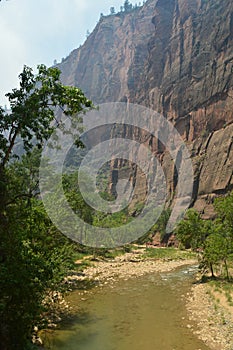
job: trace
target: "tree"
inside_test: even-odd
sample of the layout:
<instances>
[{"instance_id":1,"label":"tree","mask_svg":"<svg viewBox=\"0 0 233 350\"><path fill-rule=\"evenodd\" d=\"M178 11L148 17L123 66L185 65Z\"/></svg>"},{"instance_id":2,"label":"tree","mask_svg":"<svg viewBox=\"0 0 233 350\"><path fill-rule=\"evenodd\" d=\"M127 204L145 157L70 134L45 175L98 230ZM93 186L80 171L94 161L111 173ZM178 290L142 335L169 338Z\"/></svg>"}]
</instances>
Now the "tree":
<instances>
[{"instance_id":1,"label":"tree","mask_svg":"<svg viewBox=\"0 0 233 350\"><path fill-rule=\"evenodd\" d=\"M90 224L92 224L94 212L93 208L90 207L85 201L81 193L78 185L79 183L79 173L77 172L73 172L75 173L67 175L63 175L63 189L67 199L71 207L75 213L86 222Z\"/></svg>"},{"instance_id":2,"label":"tree","mask_svg":"<svg viewBox=\"0 0 233 350\"><path fill-rule=\"evenodd\" d=\"M231 192L231 193L224 197L217 198L214 203L214 206L217 213L217 218L216 222L221 229L221 233L227 245L227 254L225 258L223 259L225 266L228 280L229 278L229 273L228 269L227 262L228 259L232 260L233 254L233 192Z\"/></svg>"},{"instance_id":3,"label":"tree","mask_svg":"<svg viewBox=\"0 0 233 350\"><path fill-rule=\"evenodd\" d=\"M225 197L217 198L214 203L214 206L218 216L219 220L224 224L225 230L230 235L231 235L233 239L233 192L230 193L230 194Z\"/></svg>"},{"instance_id":4,"label":"tree","mask_svg":"<svg viewBox=\"0 0 233 350\"><path fill-rule=\"evenodd\" d=\"M113 15L115 14L115 7L111 7L110 10L110 14Z\"/></svg>"},{"instance_id":5,"label":"tree","mask_svg":"<svg viewBox=\"0 0 233 350\"><path fill-rule=\"evenodd\" d=\"M192 209L187 212L185 219L179 223L176 229L176 234L181 243L187 248L191 247L192 249L200 251L200 267L204 270L202 271L210 270L212 277L215 277L215 268L224 264L227 279L230 280L230 275L227 261L232 260L233 252L233 192L225 197L219 198L215 200L214 204L217 214L217 218L214 220L202 220L197 212Z\"/></svg>"},{"instance_id":6,"label":"tree","mask_svg":"<svg viewBox=\"0 0 233 350\"><path fill-rule=\"evenodd\" d=\"M8 115L1 108L0 113L0 154L1 158L0 167L1 172L8 162L12 153L13 148L16 142L17 137L21 138L23 142L25 151L29 151L34 145L33 139L40 148L43 140L47 140L55 128L50 123L55 120L55 107L59 106L65 115L71 115L75 116L76 114L92 107L91 101L86 98L81 90L75 87L65 86L60 82L60 71L56 68L47 68L43 64L38 67L38 74L34 75L32 69L26 66L24 67L23 72L19 75L20 85L19 89L15 89L10 93L6 94L10 103L11 111Z\"/></svg>"},{"instance_id":7,"label":"tree","mask_svg":"<svg viewBox=\"0 0 233 350\"><path fill-rule=\"evenodd\" d=\"M208 230L208 225L210 225L210 222L206 222L206 224L204 224L203 220L201 220L199 213L192 209L191 209L189 210L188 210L185 217L177 226L176 231L176 235L179 241L183 244L185 248L190 248L190 247L195 250L202 247L205 239L208 234L209 228Z\"/></svg>"},{"instance_id":8,"label":"tree","mask_svg":"<svg viewBox=\"0 0 233 350\"><path fill-rule=\"evenodd\" d=\"M207 265L210 269L212 277L215 277L214 272L214 265L218 265L223 261L225 265L227 275L227 279L229 279L229 273L227 264L228 254L229 253L228 248L228 244L227 240L223 235L218 232L212 232L207 238L204 245L204 249L202 265Z\"/></svg>"},{"instance_id":9,"label":"tree","mask_svg":"<svg viewBox=\"0 0 233 350\"><path fill-rule=\"evenodd\" d=\"M67 270L72 264L71 245L67 239L60 234L52 224L45 211L38 197L38 170L40 159L40 150L45 140L49 138L55 127L59 122L55 116L55 108L60 108L64 114L75 120L79 119L78 114L92 108L92 103L86 98L81 90L75 87L65 86L60 82L60 71L56 68L47 68L42 64L38 68L38 73L34 75L32 69L25 66L19 77L20 83L18 88L7 94L11 108L9 114L0 109L0 199L0 277L1 281L0 296L0 328L1 350L23 350L28 348L33 325L39 321L41 314L44 310L43 299L50 289L57 289ZM15 160L13 150L19 138L23 145L25 153L21 160Z\"/></svg>"},{"instance_id":10,"label":"tree","mask_svg":"<svg viewBox=\"0 0 233 350\"><path fill-rule=\"evenodd\" d=\"M160 233L160 238L161 242L165 241L167 244L168 237L169 239L170 234L166 234L166 230L167 224L169 220L171 214L171 210L169 207L168 209L164 209L161 214L155 226L156 226L156 230Z\"/></svg>"},{"instance_id":11,"label":"tree","mask_svg":"<svg viewBox=\"0 0 233 350\"><path fill-rule=\"evenodd\" d=\"M133 6L132 5L129 1L130 0L125 0L123 7L124 5L124 11L126 12L130 12L131 11Z\"/></svg>"}]
</instances>

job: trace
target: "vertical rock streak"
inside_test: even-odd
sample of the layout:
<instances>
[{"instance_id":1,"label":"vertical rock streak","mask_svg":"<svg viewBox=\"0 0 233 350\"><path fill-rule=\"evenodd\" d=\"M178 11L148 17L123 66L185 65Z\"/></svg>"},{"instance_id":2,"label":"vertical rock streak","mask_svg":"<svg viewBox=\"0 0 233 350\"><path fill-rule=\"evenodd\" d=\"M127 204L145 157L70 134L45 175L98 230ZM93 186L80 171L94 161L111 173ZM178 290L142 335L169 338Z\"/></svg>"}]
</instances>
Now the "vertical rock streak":
<instances>
[{"instance_id":1,"label":"vertical rock streak","mask_svg":"<svg viewBox=\"0 0 233 350\"><path fill-rule=\"evenodd\" d=\"M191 153L195 172L194 197L196 207L203 210L207 218L213 215L212 201L214 196L232 189L233 153L232 149L233 119L233 0L148 0L144 6L131 12L102 17L93 32L79 49L74 50L59 66L64 83L78 85L96 104L119 101L141 104L156 110L172 122L187 143ZM138 138L158 155L167 175L168 189L171 199L176 189L176 174L174 165L163 146L156 140L148 138L144 143L143 131ZM142 198L144 189L142 182L137 179L138 185L137 195ZM125 137L132 137L132 130L126 127L120 133ZM131 178L141 176L132 166ZM116 174L111 178L117 178Z\"/></svg>"}]
</instances>

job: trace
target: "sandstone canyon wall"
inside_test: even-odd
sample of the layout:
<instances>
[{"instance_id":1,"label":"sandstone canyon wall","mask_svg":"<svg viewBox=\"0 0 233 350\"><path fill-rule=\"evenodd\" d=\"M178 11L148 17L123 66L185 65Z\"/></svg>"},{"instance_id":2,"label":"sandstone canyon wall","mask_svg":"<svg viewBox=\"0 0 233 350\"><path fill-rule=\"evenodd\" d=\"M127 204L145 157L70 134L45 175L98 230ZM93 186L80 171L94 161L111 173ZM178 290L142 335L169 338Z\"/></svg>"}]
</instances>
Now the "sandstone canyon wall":
<instances>
[{"instance_id":1,"label":"sandstone canyon wall","mask_svg":"<svg viewBox=\"0 0 233 350\"><path fill-rule=\"evenodd\" d=\"M174 124L186 142L192 155L195 177L193 197L195 207L201 211L204 217L211 217L213 213L212 203L215 196L225 193L233 188L233 81L233 0L148 0L145 5L128 13L122 13L102 17L94 30L81 47L75 50L59 65L64 83L79 86L95 104L118 101L135 103L147 106L159 112ZM168 160L169 156L165 153L159 158L167 172L170 192L174 192L176 184L174 170ZM153 151L159 153L158 145L151 146Z\"/></svg>"}]
</instances>

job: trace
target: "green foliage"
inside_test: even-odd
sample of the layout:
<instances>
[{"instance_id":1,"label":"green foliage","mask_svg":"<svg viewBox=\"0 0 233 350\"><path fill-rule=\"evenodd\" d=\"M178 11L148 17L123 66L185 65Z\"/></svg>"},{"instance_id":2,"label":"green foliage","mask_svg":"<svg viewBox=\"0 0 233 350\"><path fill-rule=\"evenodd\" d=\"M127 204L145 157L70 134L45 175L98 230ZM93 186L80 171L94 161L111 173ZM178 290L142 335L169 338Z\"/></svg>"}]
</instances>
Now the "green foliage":
<instances>
[{"instance_id":1,"label":"green foliage","mask_svg":"<svg viewBox=\"0 0 233 350\"><path fill-rule=\"evenodd\" d=\"M28 339L29 340L33 325L40 322L40 314L44 311L42 301L50 289L55 290L59 289L60 284L66 274L73 264L72 253L73 249L71 244L53 227L40 201L34 198L17 196L11 200L5 209L5 217L8 222L4 225L0 224L1 244L1 250L4 254L3 259L0 264L0 275L2 287L0 293L1 306L0 311L0 319L1 327L4 331L3 337L6 337L6 348L23 349ZM8 183L12 193L18 193L18 183L17 170L15 169L14 177L9 178ZM23 176L21 167L17 164L21 176ZM27 171L25 167L25 179L29 178Z\"/></svg>"},{"instance_id":2,"label":"green foliage","mask_svg":"<svg viewBox=\"0 0 233 350\"><path fill-rule=\"evenodd\" d=\"M122 210L122 211L110 214L108 214L100 212L96 212L93 218L93 225L99 227L118 227L126 224L126 223L131 221L132 219L125 210Z\"/></svg>"},{"instance_id":3,"label":"green foliage","mask_svg":"<svg viewBox=\"0 0 233 350\"><path fill-rule=\"evenodd\" d=\"M166 230L167 224L169 220L171 214L171 210L169 207L168 209L164 209L161 214L156 224L156 229L159 233L160 231L160 237L161 241L163 240L166 234Z\"/></svg>"},{"instance_id":4,"label":"green foliage","mask_svg":"<svg viewBox=\"0 0 233 350\"><path fill-rule=\"evenodd\" d=\"M178 249L174 248L147 248L145 253L144 256L145 258L162 259L176 260L185 259L191 259L196 258L196 254L189 251L182 251Z\"/></svg>"},{"instance_id":5,"label":"green foliage","mask_svg":"<svg viewBox=\"0 0 233 350\"><path fill-rule=\"evenodd\" d=\"M11 108L11 113L6 113L0 109L0 205L0 278L1 282L0 295L0 329L1 349L8 350L22 350L29 349L32 330L34 325L39 325L42 321L41 317L45 309L44 298L50 291L63 289L62 281L64 277L73 266L73 244L60 234L52 224L39 198L38 177L38 172L40 160L40 149L44 141L49 138L56 124L55 117L55 108L61 108L64 114L70 117L71 125L80 121L77 114L92 108L92 104L79 88L62 85L60 81L60 71L56 68L47 68L42 64L38 68L38 73L34 75L31 68L25 66L19 77L20 81L18 88L7 94ZM14 160L12 153L18 138L23 142L25 153L21 160ZM71 199L76 194L70 193Z\"/></svg>"},{"instance_id":6,"label":"green foliage","mask_svg":"<svg viewBox=\"0 0 233 350\"><path fill-rule=\"evenodd\" d=\"M130 12L132 10L133 6L129 1L130 0L125 0L123 7L124 5L124 11L126 12Z\"/></svg>"},{"instance_id":7,"label":"green foliage","mask_svg":"<svg viewBox=\"0 0 233 350\"><path fill-rule=\"evenodd\" d=\"M26 66L24 67L23 71L19 76L19 88L15 88L11 93L6 94L10 103L11 112L8 114L0 110L0 155L2 159L1 166L5 166L8 161L17 137L21 137L23 141L25 150L29 151L34 145L33 139L40 147L44 139L45 141L49 138L54 128L50 123L55 120L55 107L59 106L65 115L76 116L76 114L92 107L91 101L86 98L81 90L75 87L65 86L60 82L60 71L56 68L47 68L43 64L38 67L38 74L34 75L32 69Z\"/></svg>"},{"instance_id":8,"label":"green foliage","mask_svg":"<svg viewBox=\"0 0 233 350\"><path fill-rule=\"evenodd\" d=\"M199 213L192 209L189 209L186 214L185 219L180 222L179 223L176 229L176 235L178 239L182 244L185 248L190 248L190 247L195 250L196 249L202 247L204 241L207 233L205 229L208 231L207 226L211 223L207 223L205 228L204 228L205 224L204 223L201 219Z\"/></svg>"},{"instance_id":9,"label":"green foliage","mask_svg":"<svg viewBox=\"0 0 233 350\"><path fill-rule=\"evenodd\" d=\"M115 14L115 7L111 7L110 10L110 14L113 15Z\"/></svg>"},{"instance_id":10,"label":"green foliage","mask_svg":"<svg viewBox=\"0 0 233 350\"><path fill-rule=\"evenodd\" d=\"M193 210L188 211L184 220L179 223L176 229L176 235L179 240L186 248L190 247L194 250L199 250L200 254L200 267L205 272L209 269L213 278L215 275L215 269L220 266L224 266L227 279L230 280L229 261L233 261L233 193L228 194L230 195L216 199L214 205L217 213L217 217L214 221L208 220L202 220L197 212Z\"/></svg>"},{"instance_id":11,"label":"green foliage","mask_svg":"<svg viewBox=\"0 0 233 350\"><path fill-rule=\"evenodd\" d=\"M155 233L159 232L160 234L160 241L162 242L164 239L166 235L166 227L170 217L171 211L171 209L169 208L163 210L157 221L151 228L148 232L138 239L137 242L138 244L142 244L146 243L151 240ZM144 203L138 203L135 208L135 212L138 213L143 209L144 205Z\"/></svg>"},{"instance_id":12,"label":"green foliage","mask_svg":"<svg viewBox=\"0 0 233 350\"><path fill-rule=\"evenodd\" d=\"M221 261L225 261L227 259L228 255L228 246L226 238L218 232L214 232L209 235L206 240L204 245L204 249L202 261L202 264L206 265L210 268L212 275L213 276L214 276L213 265L218 265Z\"/></svg>"},{"instance_id":13,"label":"green foliage","mask_svg":"<svg viewBox=\"0 0 233 350\"><path fill-rule=\"evenodd\" d=\"M82 194L80 192L78 182L78 172L74 172L73 174L63 175L63 189L66 196L66 198L71 206L71 207L76 214L86 222L91 224L93 221L94 210L89 206L87 204L83 198Z\"/></svg>"},{"instance_id":14,"label":"green foliage","mask_svg":"<svg viewBox=\"0 0 233 350\"><path fill-rule=\"evenodd\" d=\"M218 215L219 220L223 223L224 229L225 232L229 235L233 237L233 192L231 192L228 196L216 199L214 203L214 206L216 211Z\"/></svg>"},{"instance_id":15,"label":"green foliage","mask_svg":"<svg viewBox=\"0 0 233 350\"><path fill-rule=\"evenodd\" d=\"M103 249L105 248L94 249L92 253L93 253L94 257L95 256L101 257L105 259L114 259L119 256L123 255L126 253L128 253L133 249L131 245L126 245L124 246L119 248L111 249Z\"/></svg>"}]
</instances>

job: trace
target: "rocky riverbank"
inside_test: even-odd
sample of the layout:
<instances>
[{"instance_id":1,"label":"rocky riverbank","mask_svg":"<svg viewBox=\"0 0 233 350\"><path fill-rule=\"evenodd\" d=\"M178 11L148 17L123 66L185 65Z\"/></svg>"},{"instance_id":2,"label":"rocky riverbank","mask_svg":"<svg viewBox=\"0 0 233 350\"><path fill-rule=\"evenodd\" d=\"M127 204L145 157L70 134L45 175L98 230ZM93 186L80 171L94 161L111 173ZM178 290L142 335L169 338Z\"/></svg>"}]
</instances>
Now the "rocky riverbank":
<instances>
[{"instance_id":1,"label":"rocky riverbank","mask_svg":"<svg viewBox=\"0 0 233 350\"><path fill-rule=\"evenodd\" d=\"M114 259L96 260L91 259L91 266L89 266L82 272L71 275L66 278L66 283L70 284L71 289L80 283L84 283L84 287L79 293L83 296L85 301L86 290L89 282L94 283L98 288L107 284L113 284L120 279L127 280L131 278L136 278L148 273L162 273L171 271L181 266L198 264L195 259L188 259L186 255L181 253L176 259L168 257L157 259L145 256L145 249L140 248L120 256L115 257ZM220 301L216 305L216 300L211 293L209 283L198 283L193 286L191 291L185 298L187 308L190 321L187 327L192 329L195 334L212 350L233 350L233 307L224 307ZM69 305L61 301L66 309ZM77 261L78 265L82 261ZM87 287L85 287L85 283L87 283Z\"/></svg>"},{"instance_id":2,"label":"rocky riverbank","mask_svg":"<svg viewBox=\"0 0 233 350\"><path fill-rule=\"evenodd\" d=\"M212 287L207 283L205 284L201 283L193 286L191 293L188 294L186 304L190 319L195 325L196 330L193 331L208 346L213 350L233 350L233 307L226 302L224 296L216 297L216 293ZM189 327L193 327L190 324Z\"/></svg>"},{"instance_id":3,"label":"rocky riverbank","mask_svg":"<svg viewBox=\"0 0 233 350\"><path fill-rule=\"evenodd\" d=\"M67 283L74 283L80 281L90 280L96 282L100 286L109 283L113 283L115 280L120 279L128 280L130 278L135 278L143 275L149 273L161 272L162 273L170 271L182 266L195 264L198 262L194 259L188 259L187 257L183 257L180 253L180 257L175 259L167 257L161 259L149 258L144 256L145 249L136 249L129 253L125 253L124 255L116 257L115 259L104 261L100 260L93 263L93 266L87 267L82 274L69 276L67 278Z\"/></svg>"},{"instance_id":4,"label":"rocky riverbank","mask_svg":"<svg viewBox=\"0 0 233 350\"><path fill-rule=\"evenodd\" d=\"M233 350L233 307L226 307L219 301L216 305L216 301L211 294L209 284L197 283L193 287L191 292L187 294L186 303L191 325L186 325L190 328L193 328L193 332L204 341L207 346L214 350ZM78 281L93 280L99 287L108 284L112 284L118 279L128 280L130 278L136 278L147 273L160 273L168 272L182 266L195 264L198 262L194 259L181 258L173 260L172 258L155 259L151 258L143 258L143 254L146 250L136 249L133 252L125 254L109 261L96 261L92 266L85 269L84 273L78 276L70 276L66 279L71 282Z\"/></svg>"}]
</instances>

